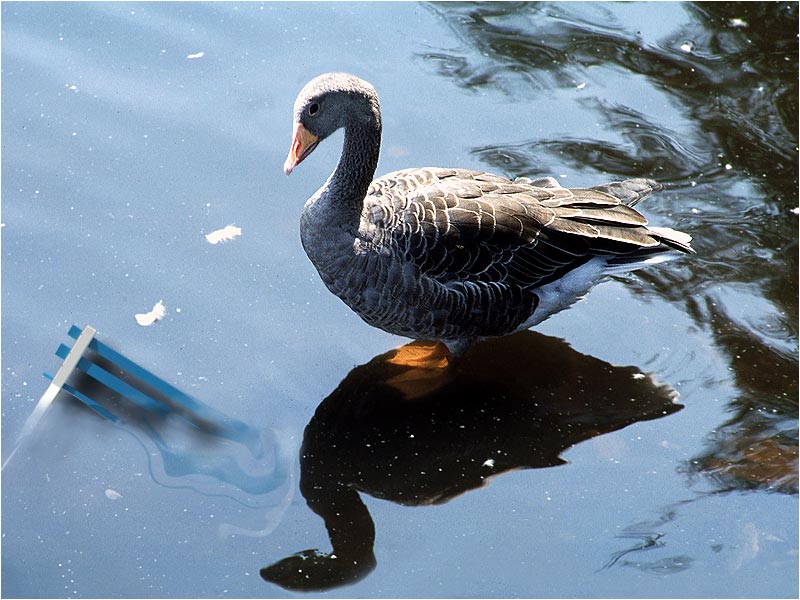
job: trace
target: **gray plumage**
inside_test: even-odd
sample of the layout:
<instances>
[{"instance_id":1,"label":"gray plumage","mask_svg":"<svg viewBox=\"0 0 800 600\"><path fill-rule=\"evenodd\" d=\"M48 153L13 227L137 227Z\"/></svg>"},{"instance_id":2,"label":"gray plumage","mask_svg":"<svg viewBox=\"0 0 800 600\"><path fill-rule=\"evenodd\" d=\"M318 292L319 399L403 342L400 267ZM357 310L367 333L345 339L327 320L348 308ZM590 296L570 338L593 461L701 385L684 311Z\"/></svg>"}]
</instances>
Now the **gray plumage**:
<instances>
[{"instance_id":1,"label":"gray plumage","mask_svg":"<svg viewBox=\"0 0 800 600\"><path fill-rule=\"evenodd\" d=\"M295 104L295 141L300 129L312 134L310 147L294 145L286 166L287 174L316 147L317 143L342 126L346 131L341 158L332 176L307 202L301 218L301 238L306 251L328 288L371 325L407 337L441 340L456 349L477 338L502 335L534 325L577 300L608 272L656 261L667 251L693 252L688 235L666 228L648 227L646 218L632 207L663 186L647 179L635 179L583 189L564 189L553 178L510 180L496 175L460 169L421 168L396 171L371 182L378 160L381 130L378 97L371 85L348 74L326 74L311 81L301 92Z\"/></svg>"}]
</instances>

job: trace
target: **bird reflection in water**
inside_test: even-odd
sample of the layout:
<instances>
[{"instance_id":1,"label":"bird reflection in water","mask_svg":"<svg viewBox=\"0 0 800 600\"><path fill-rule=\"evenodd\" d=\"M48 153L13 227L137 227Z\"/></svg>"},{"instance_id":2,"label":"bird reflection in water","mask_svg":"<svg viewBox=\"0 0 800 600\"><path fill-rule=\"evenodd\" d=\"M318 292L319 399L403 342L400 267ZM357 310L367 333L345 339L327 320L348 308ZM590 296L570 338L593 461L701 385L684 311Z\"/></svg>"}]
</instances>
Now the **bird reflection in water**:
<instances>
[{"instance_id":1,"label":"bird reflection in water","mask_svg":"<svg viewBox=\"0 0 800 600\"><path fill-rule=\"evenodd\" d=\"M353 370L320 405L306 428L300 455L300 489L310 508L324 519L333 551L304 550L260 570L262 578L291 590L322 590L359 581L375 568L375 525L358 492L409 506L440 504L487 483L489 478L512 470L558 466L565 462L559 455L573 444L639 421L659 418L682 409L672 388L657 383L634 367L617 367L571 349L564 341L527 330L508 337L489 340L472 346L463 356L448 366L444 349L429 342L416 342L377 357Z\"/></svg>"}]
</instances>

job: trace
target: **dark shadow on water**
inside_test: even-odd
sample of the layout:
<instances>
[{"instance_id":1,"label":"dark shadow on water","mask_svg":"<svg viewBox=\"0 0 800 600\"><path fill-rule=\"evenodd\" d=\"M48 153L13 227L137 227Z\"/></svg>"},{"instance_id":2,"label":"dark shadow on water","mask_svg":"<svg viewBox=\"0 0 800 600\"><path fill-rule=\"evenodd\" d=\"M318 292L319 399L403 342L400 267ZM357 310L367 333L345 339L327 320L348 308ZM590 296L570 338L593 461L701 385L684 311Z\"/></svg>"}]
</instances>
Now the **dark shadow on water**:
<instances>
[{"instance_id":1,"label":"dark shadow on water","mask_svg":"<svg viewBox=\"0 0 800 600\"><path fill-rule=\"evenodd\" d=\"M652 134L660 131L627 107L600 102L596 108L597 115L629 135L630 146L625 150L583 138L595 150L589 155L577 139L539 140L535 152L528 150L525 155L546 154L554 165L535 162L522 171L517 167L511 175L543 176L566 161L578 168L593 168L620 176L648 176L687 185L690 177L708 176L712 171L720 178L730 176L720 169L719 153L758 178L769 172L762 184L790 189L796 185L797 78L796 3L709 2L684 4L690 20L679 30L665 28L664 38L650 45L638 37L635 24L622 21L613 9L601 3L431 3L427 6L463 41L463 48L435 49L420 56L424 63L466 90L495 89L521 102L541 101L540 94L554 88L573 88L592 79L592 70L606 75L612 72L643 76L687 108L693 120L701 126L706 139L690 140L697 149L695 156L681 158L686 146L679 144L663 153ZM502 158L495 163L492 153L481 147L475 151L501 170L507 167ZM677 133L661 130L660 138L681 139Z\"/></svg>"},{"instance_id":2,"label":"dark shadow on water","mask_svg":"<svg viewBox=\"0 0 800 600\"><path fill-rule=\"evenodd\" d=\"M470 149L492 170L511 177L556 175L565 165L588 178L652 177L668 184L666 190L643 205L644 212L667 213L670 224L693 235L697 256L656 271L643 270L624 282L641 295L657 295L683 308L701 329L708 331L727 360L738 394L730 406L730 418L709 435L706 451L681 468L690 475L704 475L720 491L757 489L790 493L798 492L798 253L797 214L791 214L798 206L798 2L703 2L674 4L682 18L665 23L661 37L644 41L638 30L640 25L616 5L601 3L432 3L425 5L455 33L460 45L442 48L434 46L418 56L423 66L470 93L494 91L528 108L518 113L534 120L536 104L557 102L552 91L586 85L577 98L562 107L564 135L512 140L503 132L497 142ZM681 113L679 119L649 104L646 115L627 104L623 93L614 102L591 90L624 87L633 79ZM594 131L576 131L570 124L570 109L587 113L619 140L597 139Z\"/></svg>"},{"instance_id":3,"label":"dark shadow on water","mask_svg":"<svg viewBox=\"0 0 800 600\"><path fill-rule=\"evenodd\" d=\"M798 381L797 357L759 342L757 329L724 313L725 302L713 302L708 300L705 309L711 317L711 325L719 343L727 355L734 357L732 372L740 394L729 404L729 418L709 435L705 450L681 466L680 470L693 478L702 474L718 492L757 490L790 494L798 493Z\"/></svg>"},{"instance_id":4,"label":"dark shadow on water","mask_svg":"<svg viewBox=\"0 0 800 600\"><path fill-rule=\"evenodd\" d=\"M417 342L379 356L353 370L319 406L305 431L301 453L300 489L310 508L325 521L333 551L305 550L261 570L262 578L292 590L322 590L359 581L376 566L373 548L376 527L359 493L409 506L445 503L459 495L486 485L491 478L513 470L553 467L565 464L560 453L577 443L640 421L660 418L679 410L674 389L657 383L634 367L617 367L574 350L561 340L529 331L472 346L463 358L444 370L410 365L403 357L425 347L426 342Z\"/></svg>"},{"instance_id":5,"label":"dark shadow on water","mask_svg":"<svg viewBox=\"0 0 800 600\"><path fill-rule=\"evenodd\" d=\"M656 271L643 270L624 282L640 295L657 295L683 308L701 330L707 331L727 363L734 392L723 421L707 434L704 449L676 467L697 491L692 503L719 494L750 492L798 494L798 241L796 209L798 205L798 4L794 2L689 2L680 4L684 22L665 21L661 37L645 42L619 5L599 3L438 3L428 5L457 35L462 44L455 48L435 48L420 57L425 66L468 92L495 91L532 110L519 112L535 118L535 105L565 98L552 90L573 90L586 83L574 103L563 107L564 134L518 139L502 133L497 141L470 149L490 169L512 176L542 177L570 168L592 182L596 178L652 177L667 184L666 190L643 205L644 212L667 213L670 223L693 235L698 255ZM655 522L633 525L620 536L625 544L603 567L632 567L653 573L669 573L689 568L693 559L666 547L664 532L681 515L683 505L670 505ZM677 119L650 104L644 113L625 103L643 106L620 92L613 101L591 91L612 86L619 90L633 79L681 113ZM570 124L570 109L589 113L615 140L598 139L595 130L577 131Z\"/></svg>"}]
</instances>

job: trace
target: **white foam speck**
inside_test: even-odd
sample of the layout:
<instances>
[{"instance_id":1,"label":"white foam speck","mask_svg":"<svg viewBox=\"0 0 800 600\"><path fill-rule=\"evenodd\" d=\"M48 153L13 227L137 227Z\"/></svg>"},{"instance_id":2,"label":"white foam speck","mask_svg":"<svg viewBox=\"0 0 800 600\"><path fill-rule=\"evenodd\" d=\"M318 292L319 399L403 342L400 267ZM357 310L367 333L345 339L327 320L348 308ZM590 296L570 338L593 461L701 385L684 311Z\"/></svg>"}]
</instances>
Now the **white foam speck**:
<instances>
[{"instance_id":1,"label":"white foam speck","mask_svg":"<svg viewBox=\"0 0 800 600\"><path fill-rule=\"evenodd\" d=\"M121 494L115 490L109 488L105 490L105 496L110 500L117 500L121 498L122 498L122 494Z\"/></svg>"},{"instance_id":2,"label":"white foam speck","mask_svg":"<svg viewBox=\"0 0 800 600\"><path fill-rule=\"evenodd\" d=\"M217 244L224 241L232 240L241 235L242 229L233 225L228 225L228 226L210 233L205 236L207 241L212 244Z\"/></svg>"},{"instance_id":3,"label":"white foam speck","mask_svg":"<svg viewBox=\"0 0 800 600\"><path fill-rule=\"evenodd\" d=\"M166 315L166 308L161 299L153 308L149 313L141 313L135 314L135 319L140 326L149 326L161 319Z\"/></svg>"}]
</instances>

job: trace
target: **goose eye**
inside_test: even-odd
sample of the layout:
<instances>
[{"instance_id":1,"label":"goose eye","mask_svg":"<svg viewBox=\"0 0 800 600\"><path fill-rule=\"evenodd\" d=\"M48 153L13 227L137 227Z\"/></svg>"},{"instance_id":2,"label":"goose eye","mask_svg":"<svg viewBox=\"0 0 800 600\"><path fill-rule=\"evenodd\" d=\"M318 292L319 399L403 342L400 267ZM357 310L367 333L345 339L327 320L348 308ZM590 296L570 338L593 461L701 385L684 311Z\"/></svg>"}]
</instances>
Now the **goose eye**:
<instances>
[{"instance_id":1,"label":"goose eye","mask_svg":"<svg viewBox=\"0 0 800 600\"><path fill-rule=\"evenodd\" d=\"M318 112L320 107L318 103L313 103L308 107L308 112L309 116L313 116Z\"/></svg>"}]
</instances>

